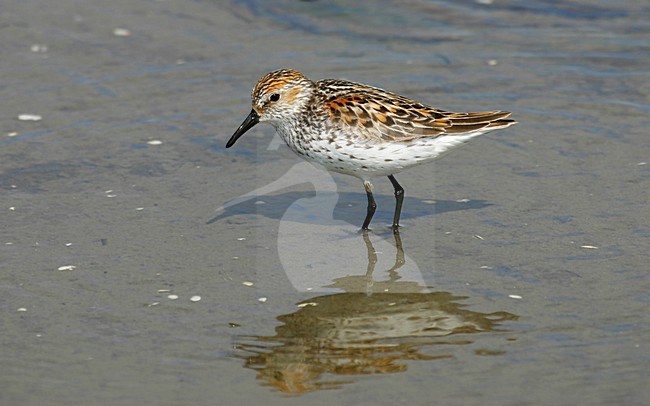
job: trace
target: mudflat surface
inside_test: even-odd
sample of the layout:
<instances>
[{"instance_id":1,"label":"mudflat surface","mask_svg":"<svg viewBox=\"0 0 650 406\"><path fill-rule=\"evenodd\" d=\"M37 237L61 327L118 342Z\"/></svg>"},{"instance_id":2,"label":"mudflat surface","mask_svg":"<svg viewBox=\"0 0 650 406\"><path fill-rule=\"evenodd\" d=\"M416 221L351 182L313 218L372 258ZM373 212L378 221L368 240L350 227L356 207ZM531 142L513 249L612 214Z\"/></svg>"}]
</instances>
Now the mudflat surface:
<instances>
[{"instance_id":1,"label":"mudflat surface","mask_svg":"<svg viewBox=\"0 0 650 406\"><path fill-rule=\"evenodd\" d=\"M527 1L371 2L351 7L348 2L242 1L56 1L5 1L0 9L0 332L0 401L3 405L176 404L450 404L477 405L642 404L648 397L650 279L649 274L650 104L649 7L646 1ZM230 150L223 145L250 110L249 91L262 74L280 67L296 68L312 78L344 78L373 84L448 110L510 109L520 124L504 131L488 134L434 163L398 175L406 193L400 241L388 229L394 204L389 181L376 180L379 207L369 236L356 233L365 213L365 195L358 179L324 173L305 165L278 140L270 126L256 126ZM40 116L38 120L18 120L24 114Z\"/></svg>"}]
</instances>

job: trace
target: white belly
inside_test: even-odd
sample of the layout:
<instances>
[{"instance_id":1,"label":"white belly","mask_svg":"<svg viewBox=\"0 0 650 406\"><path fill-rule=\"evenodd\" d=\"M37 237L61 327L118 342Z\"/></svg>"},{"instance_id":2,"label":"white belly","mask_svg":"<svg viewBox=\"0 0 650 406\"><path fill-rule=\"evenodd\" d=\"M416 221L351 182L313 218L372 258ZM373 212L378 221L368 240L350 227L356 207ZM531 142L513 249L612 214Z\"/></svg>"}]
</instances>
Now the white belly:
<instances>
[{"instance_id":1,"label":"white belly","mask_svg":"<svg viewBox=\"0 0 650 406\"><path fill-rule=\"evenodd\" d=\"M326 140L313 140L308 144L299 149L290 145L294 151L308 161L322 165L328 170L353 176L363 179L368 179L375 176L386 176L398 173L410 167L431 161L451 149L464 143L470 139L483 133L482 132L459 136L446 136L435 138L426 138L408 142L399 142L333 143Z\"/></svg>"}]
</instances>

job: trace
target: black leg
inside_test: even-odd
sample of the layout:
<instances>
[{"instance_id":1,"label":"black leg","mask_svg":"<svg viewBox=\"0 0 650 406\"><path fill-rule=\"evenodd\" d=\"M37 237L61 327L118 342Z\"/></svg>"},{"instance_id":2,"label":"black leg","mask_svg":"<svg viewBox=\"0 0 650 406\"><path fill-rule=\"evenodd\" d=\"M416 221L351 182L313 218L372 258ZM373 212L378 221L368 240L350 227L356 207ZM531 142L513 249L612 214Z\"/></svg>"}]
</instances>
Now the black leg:
<instances>
[{"instance_id":1,"label":"black leg","mask_svg":"<svg viewBox=\"0 0 650 406\"><path fill-rule=\"evenodd\" d=\"M397 181L393 175L389 175L388 177L394 187L394 191L396 200L396 206L395 210L393 223L392 227L394 232L398 234L399 222L404 194L404 190L401 186Z\"/></svg>"},{"instance_id":2,"label":"black leg","mask_svg":"<svg viewBox=\"0 0 650 406\"><path fill-rule=\"evenodd\" d=\"M377 207L372 193L372 186L370 182L364 180L364 187L366 191L368 200L367 213L366 217L362 226L362 230L368 230L368 227Z\"/></svg>"}]
</instances>

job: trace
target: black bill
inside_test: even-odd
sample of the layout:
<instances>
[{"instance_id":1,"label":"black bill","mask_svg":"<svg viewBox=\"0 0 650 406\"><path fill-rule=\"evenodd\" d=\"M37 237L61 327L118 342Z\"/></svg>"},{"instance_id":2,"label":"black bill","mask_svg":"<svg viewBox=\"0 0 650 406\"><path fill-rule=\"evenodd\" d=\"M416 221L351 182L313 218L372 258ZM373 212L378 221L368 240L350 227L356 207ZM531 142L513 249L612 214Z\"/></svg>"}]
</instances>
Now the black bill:
<instances>
[{"instance_id":1,"label":"black bill","mask_svg":"<svg viewBox=\"0 0 650 406\"><path fill-rule=\"evenodd\" d=\"M240 126L235 132L226 144L226 148L229 148L234 145L237 140L247 131L259 122L259 115L253 108L250 113L244 121Z\"/></svg>"}]
</instances>

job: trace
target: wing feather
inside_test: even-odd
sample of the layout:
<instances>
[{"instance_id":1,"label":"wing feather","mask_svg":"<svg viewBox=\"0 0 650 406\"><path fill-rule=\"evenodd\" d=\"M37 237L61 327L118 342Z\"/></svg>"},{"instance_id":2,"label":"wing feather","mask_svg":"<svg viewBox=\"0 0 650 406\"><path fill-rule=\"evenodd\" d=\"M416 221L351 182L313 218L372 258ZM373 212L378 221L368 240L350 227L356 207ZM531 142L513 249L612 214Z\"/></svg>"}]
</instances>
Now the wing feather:
<instances>
[{"instance_id":1,"label":"wing feather","mask_svg":"<svg viewBox=\"0 0 650 406\"><path fill-rule=\"evenodd\" d=\"M516 122L507 118L512 113L498 110L466 113L458 113L443 111L407 98L384 90L356 83L338 80L325 80L317 83L323 91L323 108L329 115L330 123L339 127L353 137L356 135L367 140L404 142L420 138L432 138L465 134L483 129L489 131L510 126Z\"/></svg>"}]
</instances>

